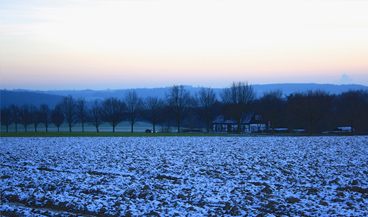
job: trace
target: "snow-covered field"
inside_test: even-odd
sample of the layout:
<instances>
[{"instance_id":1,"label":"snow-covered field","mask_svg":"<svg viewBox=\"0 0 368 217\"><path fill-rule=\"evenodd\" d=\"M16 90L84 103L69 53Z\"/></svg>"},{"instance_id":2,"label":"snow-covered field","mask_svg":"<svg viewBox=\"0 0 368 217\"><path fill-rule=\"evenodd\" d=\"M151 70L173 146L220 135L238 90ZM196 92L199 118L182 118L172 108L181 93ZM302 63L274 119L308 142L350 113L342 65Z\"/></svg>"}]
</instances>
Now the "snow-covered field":
<instances>
[{"instance_id":1,"label":"snow-covered field","mask_svg":"<svg viewBox=\"0 0 368 217\"><path fill-rule=\"evenodd\" d=\"M1 138L1 215L34 216L78 216L82 215L127 216L263 216L368 216L368 136L356 136L354 137L168 137L108 138Z\"/></svg>"}]
</instances>

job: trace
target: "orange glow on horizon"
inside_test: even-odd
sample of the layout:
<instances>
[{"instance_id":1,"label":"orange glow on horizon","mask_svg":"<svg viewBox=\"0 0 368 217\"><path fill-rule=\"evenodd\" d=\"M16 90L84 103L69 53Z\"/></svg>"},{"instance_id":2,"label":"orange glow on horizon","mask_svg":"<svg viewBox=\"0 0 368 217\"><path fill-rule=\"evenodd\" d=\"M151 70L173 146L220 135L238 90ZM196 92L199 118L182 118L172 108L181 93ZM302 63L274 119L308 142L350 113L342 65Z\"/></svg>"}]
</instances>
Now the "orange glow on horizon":
<instances>
[{"instance_id":1,"label":"orange glow on horizon","mask_svg":"<svg viewBox=\"0 0 368 217\"><path fill-rule=\"evenodd\" d=\"M3 15L0 31L1 49L0 56L1 88L32 86L40 86L50 84L76 84L93 85L99 82L106 84L122 82L139 87L142 83L154 86L176 83L207 83L223 81L226 87L228 80L246 80L261 83L268 81L280 83L293 81L324 82L330 78L332 83L345 73L361 84L368 85L368 64L366 58L368 54L368 18L365 14L368 2L364 1L319 1L283 0L275 2L270 0L253 1L223 0L210 2L206 1L91 1L84 2L61 1L57 3L43 0L38 5L30 4L4 3L0 10Z\"/></svg>"}]
</instances>

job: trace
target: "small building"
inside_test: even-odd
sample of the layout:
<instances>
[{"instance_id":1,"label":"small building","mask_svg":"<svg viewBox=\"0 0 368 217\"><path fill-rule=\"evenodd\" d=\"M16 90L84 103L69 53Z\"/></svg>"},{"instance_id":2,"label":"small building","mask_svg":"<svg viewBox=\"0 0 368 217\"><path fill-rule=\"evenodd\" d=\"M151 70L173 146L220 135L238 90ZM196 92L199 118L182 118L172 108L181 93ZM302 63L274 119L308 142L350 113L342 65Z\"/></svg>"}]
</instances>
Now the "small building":
<instances>
[{"instance_id":1,"label":"small building","mask_svg":"<svg viewBox=\"0 0 368 217\"><path fill-rule=\"evenodd\" d=\"M293 132L297 134L302 134L306 132L306 130L304 129L293 129Z\"/></svg>"},{"instance_id":2,"label":"small building","mask_svg":"<svg viewBox=\"0 0 368 217\"><path fill-rule=\"evenodd\" d=\"M288 133L289 132L289 128L276 128L272 129L268 129L271 131L274 130L275 133Z\"/></svg>"},{"instance_id":3,"label":"small building","mask_svg":"<svg viewBox=\"0 0 368 217\"><path fill-rule=\"evenodd\" d=\"M352 133L350 132L354 131L356 130L351 128L353 127L338 127L334 129L333 132L336 133Z\"/></svg>"},{"instance_id":4,"label":"small building","mask_svg":"<svg viewBox=\"0 0 368 217\"><path fill-rule=\"evenodd\" d=\"M355 132L355 131L354 127L353 129L350 127L336 127L334 130L330 131L325 131L321 133L326 134L345 134L353 132L351 131Z\"/></svg>"},{"instance_id":5,"label":"small building","mask_svg":"<svg viewBox=\"0 0 368 217\"><path fill-rule=\"evenodd\" d=\"M262 120L262 115L255 115L255 112L250 112L245 114L244 113L244 118L242 118L240 126L240 132L252 133L257 132L262 132L266 130L266 125ZM219 115L212 123L212 128L213 132L238 132L238 124L236 120L230 117L226 117L225 115Z\"/></svg>"}]
</instances>

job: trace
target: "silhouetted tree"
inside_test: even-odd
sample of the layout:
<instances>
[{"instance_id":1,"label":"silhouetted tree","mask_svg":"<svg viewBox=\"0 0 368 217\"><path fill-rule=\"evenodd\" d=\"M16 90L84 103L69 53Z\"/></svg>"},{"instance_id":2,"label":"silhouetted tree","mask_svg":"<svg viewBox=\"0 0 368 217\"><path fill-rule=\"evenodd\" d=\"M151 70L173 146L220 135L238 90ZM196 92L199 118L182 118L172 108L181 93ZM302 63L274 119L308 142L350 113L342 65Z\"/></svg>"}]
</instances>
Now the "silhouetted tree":
<instances>
[{"instance_id":1,"label":"silhouetted tree","mask_svg":"<svg viewBox=\"0 0 368 217\"><path fill-rule=\"evenodd\" d=\"M62 110L62 105L60 102L59 104L55 106L55 107L51 112L51 121L57 128L57 132L59 132L60 125L61 126L64 122L65 118Z\"/></svg>"},{"instance_id":2,"label":"silhouetted tree","mask_svg":"<svg viewBox=\"0 0 368 217\"><path fill-rule=\"evenodd\" d=\"M233 82L229 88L225 88L220 95L225 106L225 110L226 116L233 118L237 122L238 128L238 132L242 131L241 130L241 124L247 116L247 113L251 111L251 106L255 99L255 94L252 86L247 83L241 82Z\"/></svg>"},{"instance_id":3,"label":"silhouetted tree","mask_svg":"<svg viewBox=\"0 0 368 217\"><path fill-rule=\"evenodd\" d=\"M162 110L162 118L156 123L159 124L160 124L161 130L161 132L170 132L171 130L172 125L174 120L174 115L172 113L172 109L170 105L169 105L165 102L163 107Z\"/></svg>"},{"instance_id":4,"label":"silhouetted tree","mask_svg":"<svg viewBox=\"0 0 368 217\"><path fill-rule=\"evenodd\" d=\"M61 104L61 108L63 113L65 117L65 119L68 124L69 128L69 132L72 132L72 127L76 124L77 120L77 116L76 103L74 99L70 94L69 96L63 97Z\"/></svg>"},{"instance_id":5,"label":"silhouetted tree","mask_svg":"<svg viewBox=\"0 0 368 217\"><path fill-rule=\"evenodd\" d=\"M10 106L12 121L14 124L15 128L15 132L19 131L18 130L17 126L19 122L19 107L17 105L13 104L10 105Z\"/></svg>"},{"instance_id":6,"label":"silhouetted tree","mask_svg":"<svg viewBox=\"0 0 368 217\"><path fill-rule=\"evenodd\" d=\"M333 104L333 100L334 96L327 93L327 92L320 90L313 91L309 89L309 91L301 93L290 94L287 98L288 102L288 111L291 116L296 119L302 121L307 127L309 135L314 132L315 125L320 121L326 117L331 111Z\"/></svg>"},{"instance_id":7,"label":"silhouetted tree","mask_svg":"<svg viewBox=\"0 0 368 217\"><path fill-rule=\"evenodd\" d=\"M183 120L186 116L188 111L188 107L191 105L192 101L189 91L185 90L184 86L182 85L179 86L175 85L170 88L170 89L168 94L166 94L166 98L167 104L169 107L173 116L174 120L176 121L178 133L180 132L180 128Z\"/></svg>"},{"instance_id":8,"label":"silhouetted tree","mask_svg":"<svg viewBox=\"0 0 368 217\"><path fill-rule=\"evenodd\" d=\"M37 132L37 128L40 123L42 122L41 117L41 113L38 108L34 105L30 105L30 115L31 123L33 124L35 132Z\"/></svg>"},{"instance_id":9,"label":"silhouetted tree","mask_svg":"<svg viewBox=\"0 0 368 217\"><path fill-rule=\"evenodd\" d=\"M11 117L11 109L8 107L5 107L1 108L1 124L5 126L6 128L6 132L9 132L9 126L12 122Z\"/></svg>"},{"instance_id":10,"label":"silhouetted tree","mask_svg":"<svg viewBox=\"0 0 368 217\"><path fill-rule=\"evenodd\" d=\"M134 125L138 120L139 113L142 104L142 100L138 95L135 90L130 91L126 92L125 99L127 115L128 120L131 126L131 133L133 133L133 129Z\"/></svg>"},{"instance_id":11,"label":"silhouetted tree","mask_svg":"<svg viewBox=\"0 0 368 217\"><path fill-rule=\"evenodd\" d=\"M271 126L273 132L275 132L274 130L276 126L277 126L282 115L281 114L282 110L285 105L285 99L283 99L281 90L274 90L276 91L271 91L266 93L261 97L259 101L260 105L260 111L263 116L263 119L270 122L270 128Z\"/></svg>"},{"instance_id":12,"label":"silhouetted tree","mask_svg":"<svg viewBox=\"0 0 368 217\"><path fill-rule=\"evenodd\" d=\"M98 100L95 100L90 110L89 111L89 116L93 125L96 127L96 132L99 132L99 127L102 123L101 116L101 108L100 104Z\"/></svg>"},{"instance_id":13,"label":"silhouetted tree","mask_svg":"<svg viewBox=\"0 0 368 217\"><path fill-rule=\"evenodd\" d=\"M206 124L200 116L198 112L198 107L197 109L195 99L193 96L191 104L188 108L187 114L183 121L182 122L182 127L188 128L187 129L187 131L198 132L199 132L203 129L201 128L206 128Z\"/></svg>"},{"instance_id":14,"label":"silhouetted tree","mask_svg":"<svg viewBox=\"0 0 368 217\"><path fill-rule=\"evenodd\" d=\"M77 119L78 117L79 121L81 121L82 128L82 132L84 132L84 123L87 115L86 108L86 102L85 98L78 98L77 102L76 103Z\"/></svg>"},{"instance_id":15,"label":"silhouetted tree","mask_svg":"<svg viewBox=\"0 0 368 217\"><path fill-rule=\"evenodd\" d=\"M205 122L206 126L206 132L209 132L212 121L215 119L218 113L219 109L219 103L217 99L216 95L213 89L209 88L206 88L202 87L199 92L198 95L196 93L195 102L195 109L197 113L204 122Z\"/></svg>"},{"instance_id":16,"label":"silhouetted tree","mask_svg":"<svg viewBox=\"0 0 368 217\"><path fill-rule=\"evenodd\" d=\"M21 106L19 110L19 115L21 122L24 127L25 132L27 132L27 127L31 122L30 112L29 105L25 104Z\"/></svg>"},{"instance_id":17,"label":"silhouetted tree","mask_svg":"<svg viewBox=\"0 0 368 217\"><path fill-rule=\"evenodd\" d=\"M341 119L341 124L346 124L350 126L352 130L351 133L354 134L354 130L359 122L364 123L367 125L367 122L365 122L364 117L366 118L368 113L368 93L367 91L359 90L351 90L340 94L337 98L337 105L339 113L338 112L340 121Z\"/></svg>"},{"instance_id":18,"label":"silhouetted tree","mask_svg":"<svg viewBox=\"0 0 368 217\"><path fill-rule=\"evenodd\" d=\"M41 104L40 107L40 114L41 118L39 119L41 119L41 123L43 123L45 127L45 131L48 132L48 128L51 121L51 110L47 104Z\"/></svg>"},{"instance_id":19,"label":"silhouetted tree","mask_svg":"<svg viewBox=\"0 0 368 217\"><path fill-rule=\"evenodd\" d=\"M105 99L102 103L101 115L102 119L103 120L110 123L111 124L113 128L113 132L115 132L115 128L118 124L124 120L124 115L126 107L125 104L116 98L112 97L112 98Z\"/></svg>"},{"instance_id":20,"label":"silhouetted tree","mask_svg":"<svg viewBox=\"0 0 368 217\"><path fill-rule=\"evenodd\" d=\"M163 111L165 104L165 102L157 97L147 97L143 103L142 104L141 114L143 119L149 121L153 126L153 131L155 132L156 130L155 125L160 121L162 121L163 117Z\"/></svg>"}]
</instances>

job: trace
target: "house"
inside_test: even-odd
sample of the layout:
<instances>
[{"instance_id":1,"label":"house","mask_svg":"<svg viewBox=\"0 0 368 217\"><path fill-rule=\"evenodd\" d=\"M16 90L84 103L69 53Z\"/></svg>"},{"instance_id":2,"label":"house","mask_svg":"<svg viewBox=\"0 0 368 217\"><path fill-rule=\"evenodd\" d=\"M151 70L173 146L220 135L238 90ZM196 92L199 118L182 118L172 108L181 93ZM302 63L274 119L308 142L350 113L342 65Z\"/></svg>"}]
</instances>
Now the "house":
<instances>
[{"instance_id":1,"label":"house","mask_svg":"<svg viewBox=\"0 0 368 217\"><path fill-rule=\"evenodd\" d=\"M262 120L262 115L256 115L255 112L250 112L248 113L244 113L240 126L240 132L248 132L246 133L261 132L265 130L266 130L266 125ZM236 120L230 117L226 117L225 115L219 115L212 123L212 128L213 132L238 132L238 124Z\"/></svg>"}]
</instances>

